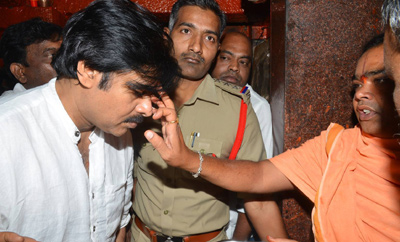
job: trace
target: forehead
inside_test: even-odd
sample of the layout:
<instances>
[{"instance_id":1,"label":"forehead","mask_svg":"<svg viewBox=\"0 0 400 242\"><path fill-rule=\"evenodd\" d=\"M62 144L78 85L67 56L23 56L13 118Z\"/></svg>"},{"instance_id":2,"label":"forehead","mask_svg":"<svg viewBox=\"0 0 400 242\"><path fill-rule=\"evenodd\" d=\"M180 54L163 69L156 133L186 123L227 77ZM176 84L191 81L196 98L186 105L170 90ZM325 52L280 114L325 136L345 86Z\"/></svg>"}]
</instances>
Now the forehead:
<instances>
[{"instance_id":1,"label":"forehead","mask_svg":"<svg viewBox=\"0 0 400 242\"><path fill-rule=\"evenodd\" d=\"M362 55L357 64L356 73L358 75L362 75L368 72L372 71L383 70L384 68L384 56L383 45L380 45L376 47L371 48Z\"/></svg>"},{"instance_id":2,"label":"forehead","mask_svg":"<svg viewBox=\"0 0 400 242\"><path fill-rule=\"evenodd\" d=\"M252 56L252 53L251 44L248 39L244 36L240 34L236 33L229 33L225 35L224 39L221 44L221 51L228 51L234 54L234 55L243 56Z\"/></svg>"},{"instance_id":3,"label":"forehead","mask_svg":"<svg viewBox=\"0 0 400 242\"><path fill-rule=\"evenodd\" d=\"M191 24L198 28L200 27L210 31L213 31L219 33L220 27L220 21L217 15L212 11L207 9L203 9L199 7L195 6L185 6L181 8L180 8L178 12L178 15L174 28L179 27L182 23L186 23Z\"/></svg>"},{"instance_id":4,"label":"forehead","mask_svg":"<svg viewBox=\"0 0 400 242\"><path fill-rule=\"evenodd\" d=\"M31 44L26 47L27 53L32 52L41 53L49 49L59 49L61 44L61 40L55 42L47 40L45 40L40 42Z\"/></svg>"}]
</instances>

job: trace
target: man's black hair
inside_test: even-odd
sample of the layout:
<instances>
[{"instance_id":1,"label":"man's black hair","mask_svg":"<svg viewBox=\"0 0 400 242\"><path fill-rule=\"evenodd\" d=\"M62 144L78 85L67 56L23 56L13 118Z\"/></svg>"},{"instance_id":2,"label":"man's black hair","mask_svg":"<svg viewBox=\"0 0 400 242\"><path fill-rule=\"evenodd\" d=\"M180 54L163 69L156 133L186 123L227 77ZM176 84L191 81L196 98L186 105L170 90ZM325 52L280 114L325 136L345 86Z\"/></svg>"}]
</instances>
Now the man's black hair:
<instances>
[{"instance_id":1,"label":"man's black hair","mask_svg":"<svg viewBox=\"0 0 400 242\"><path fill-rule=\"evenodd\" d=\"M369 50L373 48L378 46L383 45L384 37L384 33L380 34L375 36L365 44L363 48L362 53L363 54Z\"/></svg>"},{"instance_id":2,"label":"man's black hair","mask_svg":"<svg viewBox=\"0 0 400 242\"><path fill-rule=\"evenodd\" d=\"M178 17L178 13L181 8L185 6L196 6L201 8L202 9L206 10L210 10L216 14L216 16L218 16L220 20L220 32L218 38L220 38L223 31L226 25L226 16L221 10L218 4L215 0L178 0L173 6L171 12L169 20L169 24L168 27L171 32L176 22Z\"/></svg>"},{"instance_id":3,"label":"man's black hair","mask_svg":"<svg viewBox=\"0 0 400 242\"><path fill-rule=\"evenodd\" d=\"M177 62L171 55L172 41L164 32L154 16L146 9L128 0L98 0L93 2L86 8L72 15L64 27L63 36L63 42L53 62L53 66L58 74L58 78L69 78L78 79L77 72L78 61L83 61L88 67L104 74L98 88L106 90L110 86L109 77L114 73L121 73L135 71L147 83L138 86L139 91L147 91L154 93L162 89L168 92L175 88L179 69Z\"/></svg>"},{"instance_id":4,"label":"man's black hair","mask_svg":"<svg viewBox=\"0 0 400 242\"><path fill-rule=\"evenodd\" d=\"M15 84L19 82L11 72L9 67L13 63L19 63L29 68L26 58L27 54L26 50L29 45L35 44L48 40L46 41L58 42L61 38L62 28L55 24L46 22L39 18L33 18L33 19L9 26L4 32L0 40L0 56L3 60L4 64L1 77L5 78L5 82L8 89L12 89Z\"/></svg>"}]
</instances>

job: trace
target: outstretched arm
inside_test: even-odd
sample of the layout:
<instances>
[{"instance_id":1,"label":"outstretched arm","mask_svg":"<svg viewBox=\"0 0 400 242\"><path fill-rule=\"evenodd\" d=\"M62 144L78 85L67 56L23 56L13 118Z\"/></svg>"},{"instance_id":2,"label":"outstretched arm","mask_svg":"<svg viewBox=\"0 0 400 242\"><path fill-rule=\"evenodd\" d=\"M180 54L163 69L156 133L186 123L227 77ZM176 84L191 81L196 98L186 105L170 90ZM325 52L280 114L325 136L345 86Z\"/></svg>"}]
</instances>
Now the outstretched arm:
<instances>
[{"instance_id":1,"label":"outstretched arm","mask_svg":"<svg viewBox=\"0 0 400 242\"><path fill-rule=\"evenodd\" d=\"M256 163L251 161L238 161L219 159L203 155L202 170L200 174L203 178L215 184L232 191L255 193L267 193L293 189L293 185L271 162L267 160ZM183 169L193 173L197 172L200 164L199 155L186 147L177 119L177 115L172 101L168 96L164 95L161 101L156 102L159 108L153 114L153 119L161 119L163 138L162 138L154 132L150 130L145 131L145 136L148 140L157 150L161 156L169 165Z\"/></svg>"}]
</instances>

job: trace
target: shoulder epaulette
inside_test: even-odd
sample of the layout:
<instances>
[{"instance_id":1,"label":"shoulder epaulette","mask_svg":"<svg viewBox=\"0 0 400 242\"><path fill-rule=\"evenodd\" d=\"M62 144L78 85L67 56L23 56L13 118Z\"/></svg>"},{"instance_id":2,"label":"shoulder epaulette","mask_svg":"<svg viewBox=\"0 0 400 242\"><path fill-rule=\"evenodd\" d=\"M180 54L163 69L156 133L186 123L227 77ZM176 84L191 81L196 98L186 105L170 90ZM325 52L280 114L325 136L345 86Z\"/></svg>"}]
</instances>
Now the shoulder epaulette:
<instances>
[{"instance_id":1,"label":"shoulder epaulette","mask_svg":"<svg viewBox=\"0 0 400 242\"><path fill-rule=\"evenodd\" d=\"M239 97L244 100L244 101L247 105L250 101L250 91L249 91L247 86L242 87L235 85L231 83L216 79L214 79L215 86L220 88L222 90L231 94Z\"/></svg>"}]
</instances>

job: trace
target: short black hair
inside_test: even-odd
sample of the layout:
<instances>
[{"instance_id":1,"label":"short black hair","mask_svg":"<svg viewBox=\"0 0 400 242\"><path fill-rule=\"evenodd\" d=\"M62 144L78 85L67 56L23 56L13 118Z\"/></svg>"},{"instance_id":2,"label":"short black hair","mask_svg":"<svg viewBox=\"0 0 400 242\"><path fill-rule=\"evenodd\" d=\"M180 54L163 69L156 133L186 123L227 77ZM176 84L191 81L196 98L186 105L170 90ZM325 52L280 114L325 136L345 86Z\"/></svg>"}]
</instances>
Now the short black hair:
<instances>
[{"instance_id":1,"label":"short black hair","mask_svg":"<svg viewBox=\"0 0 400 242\"><path fill-rule=\"evenodd\" d=\"M56 56L53 60L53 66L57 73L59 78L67 78L78 79L77 72L78 61L83 61L90 68L103 73L103 78L99 84L99 88L106 90L109 86L109 76L114 73L121 73L134 71L148 83L139 87L143 91L148 91L152 93L162 90L169 92L175 88L180 70L176 61L171 55L172 41L164 32L154 16L147 10L139 5L128 0L96 0L87 7L71 16L63 30L63 42Z\"/></svg>"},{"instance_id":2,"label":"short black hair","mask_svg":"<svg viewBox=\"0 0 400 242\"><path fill-rule=\"evenodd\" d=\"M375 36L366 43L363 48L362 53L363 54L369 50L373 48L378 46L383 45L384 39L384 33L382 33L380 34Z\"/></svg>"},{"instance_id":3,"label":"short black hair","mask_svg":"<svg viewBox=\"0 0 400 242\"><path fill-rule=\"evenodd\" d=\"M220 41L221 45L224 40L226 36L227 35L232 33L233 34L237 34L243 36L249 43L252 50L252 41L246 34L235 28L230 28L228 29L224 32L223 33Z\"/></svg>"},{"instance_id":4,"label":"short black hair","mask_svg":"<svg viewBox=\"0 0 400 242\"><path fill-rule=\"evenodd\" d=\"M218 16L220 20L220 32L218 38L220 38L224 29L226 25L226 16L221 10L218 4L215 0L177 0L173 6L171 12L169 20L169 24L168 26L170 31L172 31L178 17L178 13L181 8L185 6L196 6L201 8L202 9L206 10L210 10L216 14L216 16Z\"/></svg>"},{"instance_id":5,"label":"short black hair","mask_svg":"<svg viewBox=\"0 0 400 242\"><path fill-rule=\"evenodd\" d=\"M4 64L2 72L6 82L7 88L11 89L15 84L19 82L10 71L10 65L13 63L19 63L29 68L26 58L27 54L26 49L29 45L39 43L45 41L45 40L55 42L59 41L61 38L62 28L55 24L46 22L39 18L34 18L29 20L9 26L4 32L0 40L0 56L3 60Z\"/></svg>"}]
</instances>

